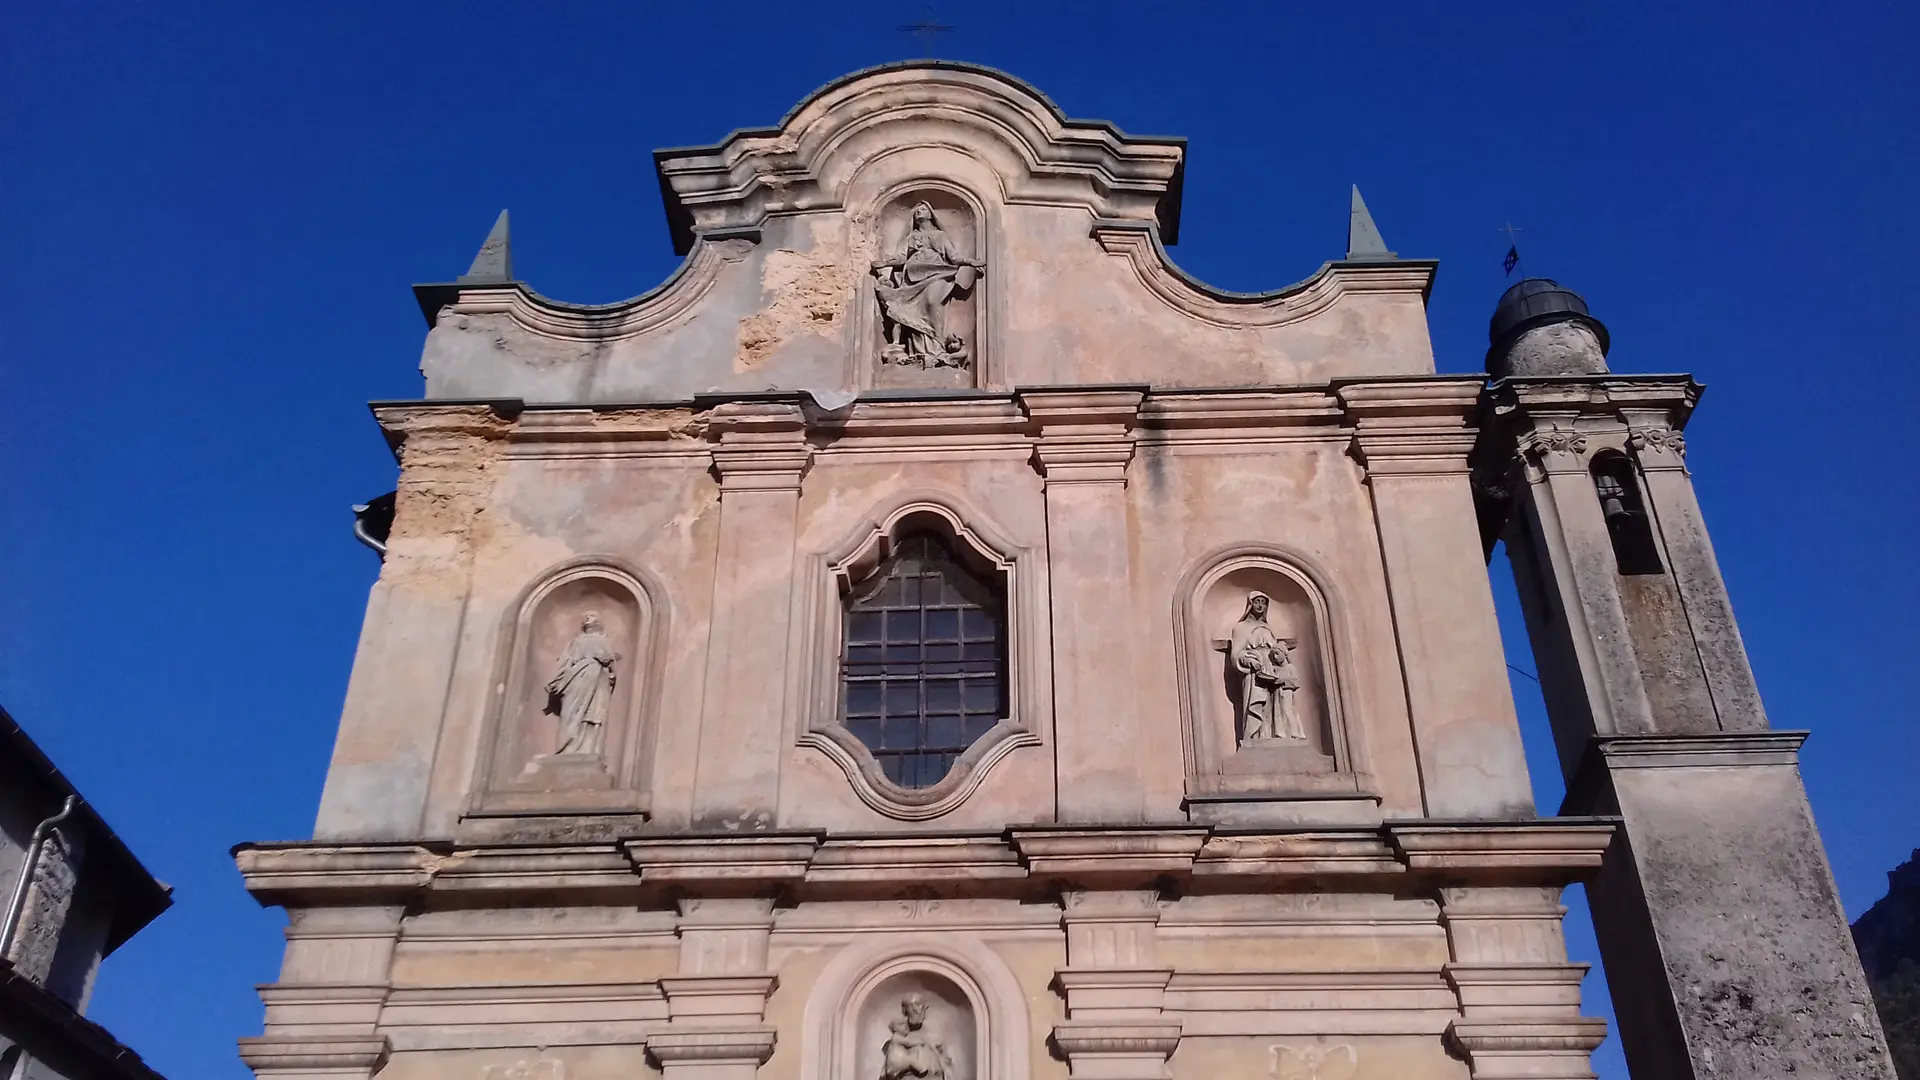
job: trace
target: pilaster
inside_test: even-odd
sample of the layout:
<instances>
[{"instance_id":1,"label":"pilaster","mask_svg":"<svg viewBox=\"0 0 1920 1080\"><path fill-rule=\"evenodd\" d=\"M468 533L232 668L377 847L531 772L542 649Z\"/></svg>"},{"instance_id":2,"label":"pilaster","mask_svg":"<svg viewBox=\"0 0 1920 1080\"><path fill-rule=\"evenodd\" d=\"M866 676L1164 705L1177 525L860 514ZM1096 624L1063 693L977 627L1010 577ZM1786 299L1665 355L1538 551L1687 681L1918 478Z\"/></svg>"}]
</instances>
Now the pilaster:
<instances>
[{"instance_id":1,"label":"pilaster","mask_svg":"<svg viewBox=\"0 0 1920 1080\"><path fill-rule=\"evenodd\" d=\"M1045 484L1052 633L1058 814L1061 821L1119 823L1142 821L1146 813L1137 703L1127 680L1113 673L1133 670L1136 629L1122 613L1132 582L1131 547L1126 496L1127 470L1134 453L1134 425L1145 392L1137 388L1021 391L1020 402L1039 430L1034 459Z\"/></svg>"},{"instance_id":2,"label":"pilaster","mask_svg":"<svg viewBox=\"0 0 1920 1080\"><path fill-rule=\"evenodd\" d=\"M1492 597L1479 547L1468 464L1476 433L1470 423L1481 387L1478 379L1440 377L1343 384L1336 389L1354 430L1354 453L1364 466L1374 508L1428 814L1433 817L1519 818L1533 815L1533 805Z\"/></svg>"},{"instance_id":3,"label":"pilaster","mask_svg":"<svg viewBox=\"0 0 1920 1080\"><path fill-rule=\"evenodd\" d=\"M708 433L717 440L711 452L720 487L720 516L709 643L694 790L694 824L701 827L760 830L773 827L778 804L779 765L785 746L788 629L791 622L799 488L811 459L801 404L786 402L730 402L713 408Z\"/></svg>"},{"instance_id":4,"label":"pilaster","mask_svg":"<svg viewBox=\"0 0 1920 1080\"><path fill-rule=\"evenodd\" d=\"M1591 439L1576 427L1580 417L1576 411L1542 408L1517 412L1511 419L1515 455L1507 482L1517 489L1515 530L1523 530L1529 542L1509 545L1525 616L1551 634L1556 614L1565 620L1564 644L1540 662L1542 685L1572 702L1589 718L1583 728L1614 734L1653 731L1652 709L1616 581L1615 560L1589 465ZM1579 743L1555 727L1564 769L1579 752Z\"/></svg>"},{"instance_id":5,"label":"pilaster","mask_svg":"<svg viewBox=\"0 0 1920 1080\"><path fill-rule=\"evenodd\" d=\"M1069 965L1057 972L1055 982L1066 1001L1067 1019L1054 1028L1054 1040L1067 1059L1074 1080L1165 1080L1170 1075L1165 1064L1180 1043L1181 1023L1164 1012L1164 998L1173 970L1160 966L1157 947L1159 892L1152 890L1090 891L1068 890L1061 895Z\"/></svg>"},{"instance_id":6,"label":"pilaster","mask_svg":"<svg viewBox=\"0 0 1920 1080\"><path fill-rule=\"evenodd\" d=\"M258 988L266 1008L263 1035L239 1039L241 1059L263 1080L362 1080L373 1075L386 1061L389 1039L377 1029L381 1012L390 993L390 966L405 910L398 906L291 908L280 981Z\"/></svg>"},{"instance_id":7,"label":"pilaster","mask_svg":"<svg viewBox=\"0 0 1920 1080\"><path fill-rule=\"evenodd\" d=\"M493 472L512 424L491 406L417 404L376 407L375 415L392 440L399 442L400 469L394 521L380 575L372 590L315 829L317 839L406 839L419 831L454 664L465 623L476 519L491 495Z\"/></svg>"},{"instance_id":8,"label":"pilaster","mask_svg":"<svg viewBox=\"0 0 1920 1080\"><path fill-rule=\"evenodd\" d=\"M660 980L669 1015L668 1029L648 1037L647 1048L666 1080L750 1080L775 1050L776 1030L764 1022L766 1003L779 981L768 969L768 951L773 918L770 898L682 899L677 934L680 939L679 975Z\"/></svg>"},{"instance_id":9,"label":"pilaster","mask_svg":"<svg viewBox=\"0 0 1920 1080\"><path fill-rule=\"evenodd\" d=\"M1580 1016L1580 984L1589 966L1567 962L1561 922L1566 910L1559 902L1560 887L1457 887L1441 889L1441 920L1447 931L1452 958L1444 972L1459 1001L1460 1017L1449 1027L1448 1039L1466 1057L1474 1080L1593 1080L1590 1054L1605 1039L1606 1021Z\"/></svg>"},{"instance_id":10,"label":"pilaster","mask_svg":"<svg viewBox=\"0 0 1920 1080\"><path fill-rule=\"evenodd\" d=\"M1667 409L1633 410L1622 410L1628 426L1628 445L1644 482L1646 502L1659 530L1673 582L1678 591L1698 653L1719 728L1730 731L1755 731L1767 728L1765 712L1685 461L1686 443Z\"/></svg>"}]
</instances>

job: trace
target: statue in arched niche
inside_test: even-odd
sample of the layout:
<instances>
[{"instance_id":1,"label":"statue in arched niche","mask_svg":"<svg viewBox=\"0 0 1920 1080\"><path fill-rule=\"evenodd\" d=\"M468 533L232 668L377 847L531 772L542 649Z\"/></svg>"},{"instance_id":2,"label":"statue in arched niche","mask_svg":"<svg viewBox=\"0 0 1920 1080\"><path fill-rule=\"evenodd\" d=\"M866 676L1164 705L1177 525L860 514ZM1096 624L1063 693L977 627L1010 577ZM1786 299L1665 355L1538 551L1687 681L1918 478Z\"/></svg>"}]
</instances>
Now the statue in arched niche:
<instances>
[{"instance_id":1,"label":"statue in arched niche","mask_svg":"<svg viewBox=\"0 0 1920 1080\"><path fill-rule=\"evenodd\" d=\"M888 1023L890 1034L883 1047L881 1080L955 1080L953 1062L943 1043L933 1038L925 1028L929 1006L920 994L914 993L901 1001L901 1016Z\"/></svg>"},{"instance_id":2,"label":"statue in arched niche","mask_svg":"<svg viewBox=\"0 0 1920 1080\"><path fill-rule=\"evenodd\" d=\"M923 200L911 207L910 228L900 246L873 264L885 338L881 356L883 363L922 368L971 368L973 347L961 327L948 325L949 302L966 296L975 285L985 264L960 255L948 234L940 226L931 203Z\"/></svg>"},{"instance_id":3,"label":"statue in arched niche","mask_svg":"<svg viewBox=\"0 0 1920 1080\"><path fill-rule=\"evenodd\" d=\"M1242 618L1232 629L1228 654L1235 669L1242 673L1240 701L1240 734L1242 745L1276 739L1306 739L1306 734L1294 699L1302 684L1292 654L1296 643L1276 636L1266 621L1271 602L1269 595L1256 591L1249 594Z\"/></svg>"},{"instance_id":4,"label":"statue in arched niche","mask_svg":"<svg viewBox=\"0 0 1920 1080\"><path fill-rule=\"evenodd\" d=\"M562 724L561 742L556 754L600 755L604 751L607 714L616 680L613 667L621 659L606 636L598 611L587 611L582 618L580 631L570 642L560 662L558 671L548 683L549 710L558 714Z\"/></svg>"}]
</instances>

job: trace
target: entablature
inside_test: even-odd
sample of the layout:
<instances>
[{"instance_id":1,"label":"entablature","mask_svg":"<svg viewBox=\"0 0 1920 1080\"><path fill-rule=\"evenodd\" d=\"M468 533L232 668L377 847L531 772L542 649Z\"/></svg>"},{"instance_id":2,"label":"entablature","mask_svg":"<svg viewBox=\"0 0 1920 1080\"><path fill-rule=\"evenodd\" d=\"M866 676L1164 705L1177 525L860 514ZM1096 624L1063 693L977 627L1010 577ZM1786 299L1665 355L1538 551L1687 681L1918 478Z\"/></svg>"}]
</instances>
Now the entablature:
<instances>
[{"instance_id":1,"label":"entablature","mask_svg":"<svg viewBox=\"0 0 1920 1080\"><path fill-rule=\"evenodd\" d=\"M531 896L574 905L668 903L673 897L780 896L794 901L894 895L904 888L941 888L974 896L1045 898L1067 883L1112 888L1161 888L1175 882L1182 893L1231 893L1331 888L1368 889L1487 884L1561 885L1587 879L1595 872L1618 824L1609 818L1555 818L1513 822L1401 820L1370 828L1264 831L1201 826L1014 826L1002 831L912 835L799 832L642 835L614 842L499 847L434 843L337 844L320 841L242 844L233 853L249 892L264 905L315 907L398 903L428 909L523 903Z\"/></svg>"},{"instance_id":2,"label":"entablature","mask_svg":"<svg viewBox=\"0 0 1920 1080\"><path fill-rule=\"evenodd\" d=\"M1010 392L875 393L831 409L805 392L614 404L530 403L514 399L373 402L370 407L395 451L412 438L456 435L499 442L507 458L640 457L706 466L741 449L832 455L1030 453L1044 444L1068 456L1106 445L1123 465L1134 446L1255 449L1258 445L1350 440L1363 463L1399 468L1437 460L1459 469L1477 433L1483 382L1474 376L1441 375L1341 381L1311 386L1189 388L1117 385L1021 387ZM1612 396L1579 395L1578 402L1638 410L1690 407L1699 386L1629 387ZM1488 392L1517 392L1508 379ZM1550 399L1556 406L1568 399L1562 392Z\"/></svg>"}]
</instances>

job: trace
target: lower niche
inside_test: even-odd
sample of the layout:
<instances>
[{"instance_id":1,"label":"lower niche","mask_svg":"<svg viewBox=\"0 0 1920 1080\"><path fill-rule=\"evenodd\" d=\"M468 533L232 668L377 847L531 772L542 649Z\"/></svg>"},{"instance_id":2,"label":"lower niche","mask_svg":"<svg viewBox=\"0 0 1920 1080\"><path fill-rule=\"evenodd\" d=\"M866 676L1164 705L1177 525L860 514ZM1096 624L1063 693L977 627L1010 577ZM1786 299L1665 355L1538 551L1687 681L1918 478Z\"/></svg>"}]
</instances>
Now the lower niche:
<instances>
[{"instance_id":1,"label":"lower niche","mask_svg":"<svg viewBox=\"0 0 1920 1080\"><path fill-rule=\"evenodd\" d=\"M973 1080L977 1075L977 1028L970 1003L962 990L950 980L930 972L909 971L890 976L874 987L861 1004L856 1019L855 1080Z\"/></svg>"},{"instance_id":2,"label":"lower niche","mask_svg":"<svg viewBox=\"0 0 1920 1080\"><path fill-rule=\"evenodd\" d=\"M1237 568L1219 577L1200 600L1198 617L1208 638L1209 674L1202 687L1208 716L1224 751L1217 766L1222 774L1328 773L1336 769L1329 723L1318 621L1312 598L1298 581L1277 569L1255 565Z\"/></svg>"}]
</instances>

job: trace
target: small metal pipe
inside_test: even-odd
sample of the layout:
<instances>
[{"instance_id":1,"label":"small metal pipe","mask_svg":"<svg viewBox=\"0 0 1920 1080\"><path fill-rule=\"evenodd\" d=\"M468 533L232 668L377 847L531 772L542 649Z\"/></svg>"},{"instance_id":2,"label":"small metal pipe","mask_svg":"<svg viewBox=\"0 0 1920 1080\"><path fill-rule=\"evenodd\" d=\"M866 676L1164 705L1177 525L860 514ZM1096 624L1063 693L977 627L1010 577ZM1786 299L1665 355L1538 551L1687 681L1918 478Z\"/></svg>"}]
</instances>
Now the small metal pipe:
<instances>
[{"instance_id":1,"label":"small metal pipe","mask_svg":"<svg viewBox=\"0 0 1920 1080\"><path fill-rule=\"evenodd\" d=\"M0 960L6 960L11 951L20 922L24 914L25 903L43 846L54 828L66 820L78 806L80 800L77 794L68 796L59 812L39 823L33 831L19 878L12 893L6 913L4 927L0 929Z\"/></svg>"},{"instance_id":2,"label":"small metal pipe","mask_svg":"<svg viewBox=\"0 0 1920 1080\"><path fill-rule=\"evenodd\" d=\"M373 536L366 528L364 520L359 516L369 508L364 505L357 505L353 508L356 514L353 526L353 534L360 542L377 553L384 559L387 549L386 544Z\"/></svg>"}]
</instances>

